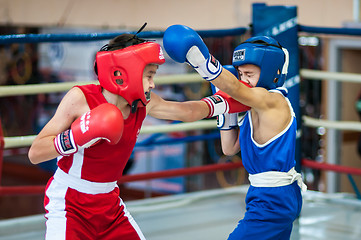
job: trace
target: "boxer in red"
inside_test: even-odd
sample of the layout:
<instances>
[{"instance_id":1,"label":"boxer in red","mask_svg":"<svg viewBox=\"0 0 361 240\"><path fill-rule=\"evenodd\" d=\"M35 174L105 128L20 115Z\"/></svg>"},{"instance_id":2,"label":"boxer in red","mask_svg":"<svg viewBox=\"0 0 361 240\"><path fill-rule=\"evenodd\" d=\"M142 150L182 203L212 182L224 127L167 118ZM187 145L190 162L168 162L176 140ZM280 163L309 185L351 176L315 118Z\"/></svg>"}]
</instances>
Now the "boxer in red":
<instances>
[{"instance_id":1,"label":"boxer in red","mask_svg":"<svg viewBox=\"0 0 361 240\"><path fill-rule=\"evenodd\" d=\"M60 103L54 115L34 140L28 155L31 162L35 164L58 157L58 167L54 175L49 181L46 188L44 205L46 212L46 239L77 239L86 240L103 239L107 240L114 239L131 240L129 239L146 239L127 209L119 195L119 190L116 181L121 178L123 170L133 150L144 119L147 114L157 118L184 121L194 121L228 112L240 112L250 109L226 95L221 93L198 101L179 102L167 101L150 91L155 87L153 79L159 66L165 62L162 50L159 44L139 38L136 34L123 34L113 39L97 53L94 67L100 84L94 85L75 86L66 94Z\"/></svg>"}]
</instances>

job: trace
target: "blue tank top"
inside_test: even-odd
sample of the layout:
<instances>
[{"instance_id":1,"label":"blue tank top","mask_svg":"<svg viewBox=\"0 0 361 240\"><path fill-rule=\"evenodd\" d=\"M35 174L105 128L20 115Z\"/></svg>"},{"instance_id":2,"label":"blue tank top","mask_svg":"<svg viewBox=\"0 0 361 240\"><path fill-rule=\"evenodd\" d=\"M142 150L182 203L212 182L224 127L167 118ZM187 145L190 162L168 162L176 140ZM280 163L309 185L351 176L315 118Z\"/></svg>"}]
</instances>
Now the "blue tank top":
<instances>
[{"instance_id":1,"label":"blue tank top","mask_svg":"<svg viewBox=\"0 0 361 240\"><path fill-rule=\"evenodd\" d=\"M287 90L283 88L279 88L270 91L276 92L283 95L288 103L292 115L292 119L285 129L265 143L261 145L254 141L253 136L253 130L251 112L247 112L240 124L240 129L239 140L241 151L241 155L243 164L248 173L253 174L269 171L275 171L288 172L291 168L295 166L295 155L296 137L297 123L293 109L287 97Z\"/></svg>"}]
</instances>

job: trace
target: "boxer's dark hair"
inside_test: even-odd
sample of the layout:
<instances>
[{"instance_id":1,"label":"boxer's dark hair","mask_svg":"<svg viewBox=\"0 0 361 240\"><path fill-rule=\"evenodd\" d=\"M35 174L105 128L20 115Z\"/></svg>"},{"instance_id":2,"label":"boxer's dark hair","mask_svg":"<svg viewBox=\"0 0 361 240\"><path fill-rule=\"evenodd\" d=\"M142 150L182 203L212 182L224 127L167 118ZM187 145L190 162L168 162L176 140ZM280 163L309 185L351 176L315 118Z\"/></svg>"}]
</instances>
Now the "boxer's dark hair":
<instances>
[{"instance_id":1,"label":"boxer's dark hair","mask_svg":"<svg viewBox=\"0 0 361 240\"><path fill-rule=\"evenodd\" d=\"M137 35L144 29L147 24L146 22L137 32L136 34L127 34L129 33L122 34L110 40L108 44L104 45L99 51L112 51L125 48L130 46L135 45L146 42L147 40L140 38Z\"/></svg>"}]
</instances>

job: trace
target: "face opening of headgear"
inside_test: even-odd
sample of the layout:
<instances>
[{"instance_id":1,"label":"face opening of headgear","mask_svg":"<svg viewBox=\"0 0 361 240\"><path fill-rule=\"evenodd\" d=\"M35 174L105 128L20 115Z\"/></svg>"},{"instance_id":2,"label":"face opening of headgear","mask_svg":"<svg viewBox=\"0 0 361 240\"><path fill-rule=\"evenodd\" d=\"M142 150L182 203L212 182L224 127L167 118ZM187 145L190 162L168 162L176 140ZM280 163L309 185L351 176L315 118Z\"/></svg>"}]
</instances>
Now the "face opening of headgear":
<instances>
[{"instance_id":1,"label":"face opening of headgear","mask_svg":"<svg viewBox=\"0 0 361 240\"><path fill-rule=\"evenodd\" d=\"M163 64L165 60L161 46L153 41L148 41L137 36L144 28L146 24L144 24L136 34L123 34L118 36L105 45L97 52L94 67L95 73L97 74L100 85L105 89L114 94L122 96L128 103L131 107L131 112L135 113L138 107L143 107L147 105L150 99L150 92L145 93L143 86L143 72L145 67L149 64L155 64L159 65Z\"/></svg>"},{"instance_id":2,"label":"face opening of headgear","mask_svg":"<svg viewBox=\"0 0 361 240\"><path fill-rule=\"evenodd\" d=\"M279 42L272 38L267 36L257 36L250 38L236 47L233 54L233 58L232 62L233 66L237 68L239 66L247 64L252 64L260 67L261 73L256 87L262 87L268 89L268 90L283 86L288 72L289 59L289 55L287 49L282 47Z\"/></svg>"}]
</instances>

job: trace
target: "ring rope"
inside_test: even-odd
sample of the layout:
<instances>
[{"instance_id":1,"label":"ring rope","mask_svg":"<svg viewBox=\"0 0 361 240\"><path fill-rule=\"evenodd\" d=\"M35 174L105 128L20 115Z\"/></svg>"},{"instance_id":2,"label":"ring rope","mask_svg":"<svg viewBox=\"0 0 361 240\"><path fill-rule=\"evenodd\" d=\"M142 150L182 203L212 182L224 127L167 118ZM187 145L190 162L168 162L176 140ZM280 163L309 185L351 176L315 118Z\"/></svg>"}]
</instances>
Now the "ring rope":
<instances>
[{"instance_id":1,"label":"ring rope","mask_svg":"<svg viewBox=\"0 0 361 240\"><path fill-rule=\"evenodd\" d=\"M53 34L18 34L6 35L0 36L0 45L10 44L15 43L33 43L56 42L64 42L68 41L73 42L77 42L106 40L111 39L121 34L128 33L132 34L136 34L142 38L162 38L164 34L164 31L145 31L138 34L134 30L133 32L127 31L123 31L121 32L99 33L91 33ZM234 36L238 36L245 33L250 29L247 27L241 27L237 28L216 30L197 30L198 34L202 37L215 37Z\"/></svg>"},{"instance_id":2,"label":"ring rope","mask_svg":"<svg viewBox=\"0 0 361 240\"><path fill-rule=\"evenodd\" d=\"M0 97L12 96L27 95L33 95L45 93L62 92L66 91L76 85L94 84L98 84L97 79L92 81L84 81L70 82L52 83L32 84L16 86L17 85L5 86L0 86ZM193 73L195 74L182 74L174 75L160 76L155 78L155 84L161 85L172 84L178 84L197 83L204 82L204 81L199 74Z\"/></svg>"},{"instance_id":3,"label":"ring rope","mask_svg":"<svg viewBox=\"0 0 361 240\"><path fill-rule=\"evenodd\" d=\"M317 70L305 69L300 69L300 73L301 77L309 79L328 80L333 81L348 82L361 83L361 74L353 73L349 73L333 72Z\"/></svg>"},{"instance_id":4,"label":"ring rope","mask_svg":"<svg viewBox=\"0 0 361 240\"><path fill-rule=\"evenodd\" d=\"M311 160L306 159L302 159L301 162L303 167L306 167L321 170L326 170L341 173L343 173L355 175L361 175L361 169L359 168L342 166L323 162L318 162Z\"/></svg>"},{"instance_id":5,"label":"ring rope","mask_svg":"<svg viewBox=\"0 0 361 240\"><path fill-rule=\"evenodd\" d=\"M241 162L236 162L232 163L213 164L202 166L168 170L149 173L144 173L124 176L117 182L120 183L135 181L148 180L160 178L166 178L180 176L191 175L201 173L212 172L222 170L229 170L241 167L243 166ZM311 160L306 159L302 159L302 166L310 168L331 171L356 175L361 175L361 169L352 167L348 167L325 163L316 162ZM34 186L16 186L6 187L0 186L0 196L3 195L26 194L43 193L45 186L39 185Z\"/></svg>"},{"instance_id":6,"label":"ring rope","mask_svg":"<svg viewBox=\"0 0 361 240\"><path fill-rule=\"evenodd\" d=\"M357 131L361 131L361 124L360 122L352 121L336 121L317 119L306 116L302 116L302 119L305 126L312 127L322 127L340 130L346 130Z\"/></svg>"},{"instance_id":7,"label":"ring rope","mask_svg":"<svg viewBox=\"0 0 361 240\"><path fill-rule=\"evenodd\" d=\"M172 132L185 131L195 130L216 129L216 120L199 120L201 121L187 123L169 124L165 124L153 126L143 126L140 131L140 134L164 133ZM35 139L36 135L31 135L29 136L6 137L4 137L4 149L19 147L23 147L30 146Z\"/></svg>"},{"instance_id":8,"label":"ring rope","mask_svg":"<svg viewBox=\"0 0 361 240\"><path fill-rule=\"evenodd\" d=\"M361 29L357 28L343 28L323 27L318 27L310 26L298 25L298 30L299 32L303 32L319 34L323 34L342 35L347 35L360 36L361 34Z\"/></svg>"},{"instance_id":9,"label":"ring rope","mask_svg":"<svg viewBox=\"0 0 361 240\"><path fill-rule=\"evenodd\" d=\"M230 170L236 168L242 167L243 166L241 162L231 163L212 164L200 166L167 170L148 173L144 173L128 175L122 176L118 183L119 184L126 182L130 182L163 178L167 178L181 176L194 175L198 174L203 173L213 172L223 170ZM5 195L28 194L32 194L36 193L40 194L44 193L45 185L37 185L33 186L0 186L0 196Z\"/></svg>"},{"instance_id":10,"label":"ring rope","mask_svg":"<svg viewBox=\"0 0 361 240\"><path fill-rule=\"evenodd\" d=\"M31 43L54 42L61 42L68 41L72 42L83 41L94 41L105 40L113 38L119 35L125 33L129 33L134 34L137 32L122 31L124 32L98 33L93 33L49 34L20 34L4 35L0 36L0 44L5 45L5 44L20 43ZM361 29L357 28L333 28L305 26L303 25L297 25L299 32L322 34L350 35L357 36L361 36ZM251 29L247 27L239 27L239 28L216 30L199 30L197 31L201 37L213 37L236 36L242 35ZM145 31L138 34L143 38L163 38L164 32L162 31Z\"/></svg>"}]
</instances>

